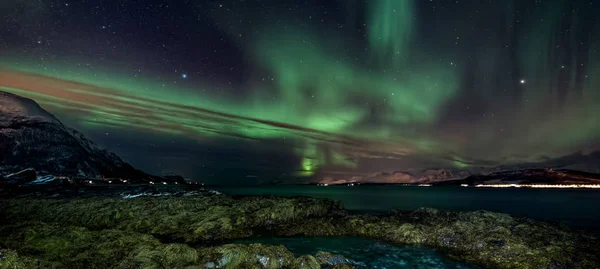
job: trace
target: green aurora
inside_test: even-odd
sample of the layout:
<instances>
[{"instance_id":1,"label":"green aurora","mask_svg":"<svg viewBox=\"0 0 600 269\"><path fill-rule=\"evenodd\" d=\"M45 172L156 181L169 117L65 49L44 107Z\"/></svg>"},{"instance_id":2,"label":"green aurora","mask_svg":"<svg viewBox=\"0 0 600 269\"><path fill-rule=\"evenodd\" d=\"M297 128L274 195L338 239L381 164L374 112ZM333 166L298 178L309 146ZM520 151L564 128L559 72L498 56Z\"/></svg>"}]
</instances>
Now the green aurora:
<instances>
[{"instance_id":1,"label":"green aurora","mask_svg":"<svg viewBox=\"0 0 600 269\"><path fill-rule=\"evenodd\" d=\"M359 24L364 36L350 35L308 23L298 24L279 15L254 19L252 24L222 23L231 19L218 10L209 12L217 28L239 46L246 61L245 78L240 84L201 78L185 81L149 72L130 72L121 64L108 64L80 56L57 56L40 61L38 57L15 50L6 50L0 61L0 89L32 98L57 115L69 114L84 132L102 132L110 128L133 129L208 143L222 139L246 140L248 147L278 147L284 143L299 160L295 173L308 177L321 170L368 171L373 169L363 164L365 159L397 160L400 164L408 159L423 161L422 166L435 165L462 168L539 160L571 153L598 149L600 137L600 26L586 22L590 17L576 1L556 1L531 8L532 16L525 19L511 17L526 4L516 1L503 1L493 12L502 19L496 27L503 28L477 44L482 50L470 52L467 45L451 46L468 42L467 34L439 31L434 37L424 30L423 23L439 24L419 10L419 1L378 0L348 3L346 24ZM560 12L571 5L582 9L564 17ZM457 27L467 22L455 19L447 28ZM93 69L75 64L85 61L93 63ZM19 76L25 76L28 83L19 83ZM350 16L362 11L357 19Z\"/></svg>"}]
</instances>

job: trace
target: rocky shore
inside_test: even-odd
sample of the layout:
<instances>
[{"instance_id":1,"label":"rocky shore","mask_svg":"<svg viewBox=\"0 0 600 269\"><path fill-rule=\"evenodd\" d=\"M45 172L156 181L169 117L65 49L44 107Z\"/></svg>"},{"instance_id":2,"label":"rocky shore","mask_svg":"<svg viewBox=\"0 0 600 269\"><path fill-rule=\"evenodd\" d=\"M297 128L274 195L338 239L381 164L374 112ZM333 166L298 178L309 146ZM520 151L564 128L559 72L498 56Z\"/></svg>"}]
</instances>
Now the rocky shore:
<instances>
[{"instance_id":1,"label":"rocky shore","mask_svg":"<svg viewBox=\"0 0 600 269\"><path fill-rule=\"evenodd\" d=\"M484 211L470 212L441 212L434 209L425 209L409 212L394 212L378 216L348 213L338 202L302 197L289 198L275 197L231 197L223 195L186 195L141 197L126 199L119 197L32 197L0 199L0 268L353 268L352 257L341 257L325 253L295 257L286 247L257 244L229 244L235 239L259 236L356 236L399 244L409 244L430 247L440 251L455 259L486 268L597 268L600 264L598 253L600 243L595 236L563 226Z\"/></svg>"}]
</instances>

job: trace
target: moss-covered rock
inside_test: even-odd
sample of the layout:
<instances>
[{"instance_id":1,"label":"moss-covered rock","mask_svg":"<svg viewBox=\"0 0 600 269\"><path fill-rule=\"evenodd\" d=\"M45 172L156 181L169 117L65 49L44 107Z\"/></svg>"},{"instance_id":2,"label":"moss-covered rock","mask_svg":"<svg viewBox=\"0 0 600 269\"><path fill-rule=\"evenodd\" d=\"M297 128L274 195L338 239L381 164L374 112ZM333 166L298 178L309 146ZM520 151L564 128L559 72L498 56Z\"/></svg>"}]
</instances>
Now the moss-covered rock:
<instances>
[{"instance_id":1,"label":"moss-covered rock","mask_svg":"<svg viewBox=\"0 0 600 269\"><path fill-rule=\"evenodd\" d=\"M228 244L220 246L207 248L202 249L201 262L204 268L238 268L261 269L274 269L278 268L303 269L338 268L334 266L347 266L339 268L353 268L354 262L341 255L336 255L326 252L317 252L315 256L309 255L305 255L297 258L288 250L284 246L280 245L248 244Z\"/></svg>"},{"instance_id":2,"label":"moss-covered rock","mask_svg":"<svg viewBox=\"0 0 600 269\"><path fill-rule=\"evenodd\" d=\"M337 264L333 266L332 269L354 269L355 267L351 265L345 264Z\"/></svg>"},{"instance_id":3,"label":"moss-covered rock","mask_svg":"<svg viewBox=\"0 0 600 269\"><path fill-rule=\"evenodd\" d=\"M178 268L182 268L188 265L198 264L198 255L197 250L186 245L178 244L163 244L153 236L132 232L108 229L97 231L91 231L86 228L73 226L59 226L54 224L36 223L29 223L24 225L1 227L0 232L2 239L1 244L39 258L40 268Z\"/></svg>"},{"instance_id":4,"label":"moss-covered rock","mask_svg":"<svg viewBox=\"0 0 600 269\"><path fill-rule=\"evenodd\" d=\"M315 257L311 255L303 255L295 260L293 268L312 269L317 269L321 268L321 266Z\"/></svg>"},{"instance_id":5,"label":"moss-covered rock","mask_svg":"<svg viewBox=\"0 0 600 269\"><path fill-rule=\"evenodd\" d=\"M201 261L205 268L287 268L291 267L295 260L295 256L283 246L274 246L258 244L243 245L241 244L227 244L225 245L203 249L201 256Z\"/></svg>"},{"instance_id":6,"label":"moss-covered rock","mask_svg":"<svg viewBox=\"0 0 600 269\"><path fill-rule=\"evenodd\" d=\"M318 253L319 260L310 254L297 258L283 246L279 245L275 246L259 244L227 244L219 246L196 249L184 244L164 244L152 236L133 232L106 229L97 231L91 231L86 228L73 226L67 226L63 227L52 224L40 223L27 223L19 226L5 226L0 230L1 244L21 251L37 258L19 255L13 250L5 249L0 250L0 269L9 268L163 268L240 268L273 269L278 268L301 269L317 269L322 268L320 262L328 268L342 261L349 261L345 257L326 253Z\"/></svg>"},{"instance_id":7,"label":"moss-covered rock","mask_svg":"<svg viewBox=\"0 0 600 269\"><path fill-rule=\"evenodd\" d=\"M320 251L316 253L315 257L318 263L325 267L326 268L354 268L354 265L358 265L357 263L341 255L334 254L327 252Z\"/></svg>"},{"instance_id":8,"label":"moss-covered rock","mask_svg":"<svg viewBox=\"0 0 600 269\"><path fill-rule=\"evenodd\" d=\"M66 225L81 226L93 229L115 229L133 231L185 242L197 242L241 238L253 235L255 230L266 231L280 224L315 217L338 215L344 211L339 204L335 202L310 198L249 197L237 199L225 196L213 196L211 197L144 197L133 199L102 198L60 199L13 199L3 200L0 209L7 223L15 223L31 220L42 220Z\"/></svg>"},{"instance_id":9,"label":"moss-covered rock","mask_svg":"<svg viewBox=\"0 0 600 269\"><path fill-rule=\"evenodd\" d=\"M213 246L227 240L259 235L273 236L356 236L402 244L417 244L438 249L457 259L485 267L502 268L598 268L600 264L598 253L600 246L597 237L558 225L484 211L472 212L446 212L430 209L422 209L411 212L400 211L378 216L349 214L336 202L311 198L253 197L235 198L224 196L206 197L148 197L124 200L116 198L38 199L33 198L0 200L0 223L9 224L0 229L0 247L10 248L22 255L35 255L45 262L52 263L61 261L70 266L93 265L86 268L97 268L114 265L116 260L124 266L136 265L151 268L169 267L174 268L196 265L218 266L224 258L228 265L250 266L239 258L252 256L253 266L268 266L265 268L296 268L301 264L307 268L316 268L319 258L310 256L296 258L283 247L229 245ZM185 245L167 243L186 243L205 248L195 249Z\"/></svg>"},{"instance_id":10,"label":"moss-covered rock","mask_svg":"<svg viewBox=\"0 0 600 269\"><path fill-rule=\"evenodd\" d=\"M27 256L18 255L15 251L8 249L0 249L0 269L25 269L36 268L38 265L38 260Z\"/></svg>"}]
</instances>

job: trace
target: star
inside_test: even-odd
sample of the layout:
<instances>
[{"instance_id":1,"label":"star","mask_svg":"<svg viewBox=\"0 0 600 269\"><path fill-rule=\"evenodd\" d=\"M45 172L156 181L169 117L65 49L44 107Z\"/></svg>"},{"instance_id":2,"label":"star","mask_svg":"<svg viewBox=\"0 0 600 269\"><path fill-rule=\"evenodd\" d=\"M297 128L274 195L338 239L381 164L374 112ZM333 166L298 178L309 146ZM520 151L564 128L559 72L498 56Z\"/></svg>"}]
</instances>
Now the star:
<instances>
[{"instance_id":1,"label":"star","mask_svg":"<svg viewBox=\"0 0 600 269\"><path fill-rule=\"evenodd\" d=\"M184 79L188 78L187 77L187 73L186 75L185 73L180 76Z\"/></svg>"},{"instance_id":2,"label":"star","mask_svg":"<svg viewBox=\"0 0 600 269\"><path fill-rule=\"evenodd\" d=\"M523 79L521 79L520 82L520 84L524 84L527 82Z\"/></svg>"}]
</instances>

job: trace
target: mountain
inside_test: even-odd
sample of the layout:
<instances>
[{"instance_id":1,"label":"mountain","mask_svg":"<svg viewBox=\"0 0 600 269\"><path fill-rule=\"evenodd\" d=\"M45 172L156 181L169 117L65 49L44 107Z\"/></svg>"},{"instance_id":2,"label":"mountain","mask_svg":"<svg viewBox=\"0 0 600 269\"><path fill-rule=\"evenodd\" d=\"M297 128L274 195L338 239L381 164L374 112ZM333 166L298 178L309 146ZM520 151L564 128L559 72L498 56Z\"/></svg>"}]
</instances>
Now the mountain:
<instances>
[{"instance_id":1,"label":"mountain","mask_svg":"<svg viewBox=\"0 0 600 269\"><path fill-rule=\"evenodd\" d=\"M464 170L440 169L426 169L424 170L407 172L403 171L397 171L389 173L387 172L381 172L365 175L349 175L344 176L336 175L330 175L324 176L319 179L318 183L323 184L332 184L330 185L339 184L358 183L381 184L413 184L437 182L442 181L462 179L472 174Z\"/></svg>"},{"instance_id":2,"label":"mountain","mask_svg":"<svg viewBox=\"0 0 600 269\"><path fill-rule=\"evenodd\" d=\"M472 167L468 169L458 169L446 168L402 171L398 171L390 173L382 172L365 175L329 175L319 178L317 183L336 184L359 183L398 184L410 184L433 183L443 182L447 181L451 184L457 184L468 178L475 181L497 181L505 176L507 182L516 180L519 177L527 178L534 181L547 183L566 182L581 182L581 184L596 184L595 181L586 180L580 175L585 174L587 178L594 178L600 174L600 151L596 151L588 154L578 153L556 158L548 158L544 161L513 164L490 167ZM562 184L571 184L569 183L559 183Z\"/></svg>"},{"instance_id":3,"label":"mountain","mask_svg":"<svg viewBox=\"0 0 600 269\"><path fill-rule=\"evenodd\" d=\"M337 185L338 184L360 183L367 184L403 184L414 183L415 177L409 173L401 172L396 172L390 173L384 172L375 173L364 175L341 175L337 174L329 175L321 175L316 183L321 184Z\"/></svg>"},{"instance_id":4,"label":"mountain","mask_svg":"<svg viewBox=\"0 0 600 269\"><path fill-rule=\"evenodd\" d=\"M419 175L419 183L427 183L443 181L462 179L473 174L469 171L465 170L453 169L427 169L422 171Z\"/></svg>"},{"instance_id":5,"label":"mountain","mask_svg":"<svg viewBox=\"0 0 600 269\"><path fill-rule=\"evenodd\" d=\"M41 108L35 101L9 93L0 91L0 176L4 176L30 168L34 169L38 175L48 175L95 179L106 178L122 178L137 182L145 182L153 180L164 180L164 178L153 176L136 169L122 160L116 155L101 148L78 132L65 126L53 115Z\"/></svg>"},{"instance_id":6,"label":"mountain","mask_svg":"<svg viewBox=\"0 0 600 269\"><path fill-rule=\"evenodd\" d=\"M600 174L591 173L573 170L561 169L562 170L548 169L524 169L526 170L508 171L491 173L486 175L473 175L461 180L446 181L437 183L441 185L453 185L466 184L470 185L483 184L553 184L568 185L591 184L600 184Z\"/></svg>"}]
</instances>

